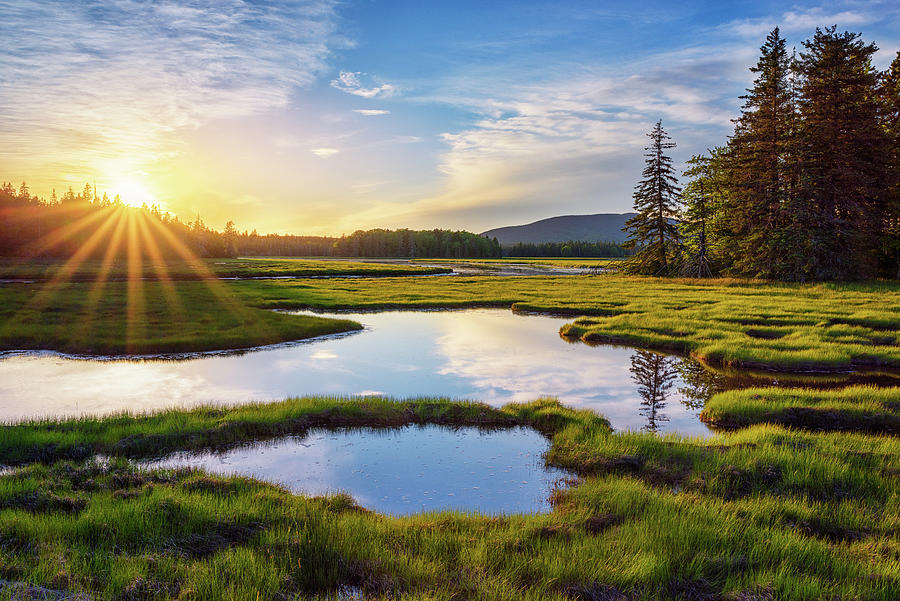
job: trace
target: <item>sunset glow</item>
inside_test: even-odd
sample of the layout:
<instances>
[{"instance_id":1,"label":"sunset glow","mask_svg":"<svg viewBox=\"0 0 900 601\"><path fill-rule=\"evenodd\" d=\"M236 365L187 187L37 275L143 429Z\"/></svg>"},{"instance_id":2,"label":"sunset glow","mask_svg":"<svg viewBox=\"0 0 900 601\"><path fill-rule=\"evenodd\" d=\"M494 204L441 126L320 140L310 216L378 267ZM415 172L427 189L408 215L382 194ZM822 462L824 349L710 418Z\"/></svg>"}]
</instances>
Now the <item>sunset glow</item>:
<instances>
[{"instance_id":1,"label":"sunset glow","mask_svg":"<svg viewBox=\"0 0 900 601\"><path fill-rule=\"evenodd\" d=\"M118 196L127 206L134 207L140 207L143 205L151 206L157 203L156 197L149 191L145 185L138 181L133 179L123 179L115 181L110 190L109 196L112 197Z\"/></svg>"},{"instance_id":2,"label":"sunset glow","mask_svg":"<svg viewBox=\"0 0 900 601\"><path fill-rule=\"evenodd\" d=\"M451 4L306 0L259 3L240 0L107 3L26 0L0 3L4 59L0 63L0 177L46 197L90 184L132 206L157 204L187 220L198 216L215 229L232 219L239 229L278 233L337 235L371 227L458 228L475 232L557 215L628 211L634 178L640 173L643 133L661 117L678 143L677 163L729 136L742 94L753 78L748 69L766 32L778 23L790 46L797 46L818 27L834 23L852 30L862 29L878 43L877 66L884 69L900 45L898 7L893 2L765 2L623 3L464 2ZM75 43L78 31L90 32L89 40Z\"/></svg>"}]
</instances>

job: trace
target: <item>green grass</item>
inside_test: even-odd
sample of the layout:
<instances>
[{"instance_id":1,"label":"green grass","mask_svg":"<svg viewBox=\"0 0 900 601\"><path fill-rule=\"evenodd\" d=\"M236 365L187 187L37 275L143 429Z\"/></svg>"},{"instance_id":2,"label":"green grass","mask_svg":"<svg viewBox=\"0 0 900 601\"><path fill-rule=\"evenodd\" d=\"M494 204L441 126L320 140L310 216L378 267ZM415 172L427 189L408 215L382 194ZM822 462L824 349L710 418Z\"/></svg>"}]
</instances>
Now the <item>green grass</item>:
<instances>
[{"instance_id":1,"label":"green grass","mask_svg":"<svg viewBox=\"0 0 900 601\"><path fill-rule=\"evenodd\" d=\"M159 282L143 282L136 288L124 282L110 282L100 289L85 283L71 283L50 287L16 284L0 286L0 349L40 349L85 354L129 354L174 353L246 348L360 329L361 325L353 321L289 315L246 306L223 282L176 282L169 287Z\"/></svg>"},{"instance_id":2,"label":"green grass","mask_svg":"<svg viewBox=\"0 0 900 601\"><path fill-rule=\"evenodd\" d=\"M268 313L260 309L366 310L483 307L509 307L522 312L546 312L575 318L560 331L563 336L593 344L620 344L689 354L711 365L797 372L900 367L900 345L896 324L900 322L900 283L874 282L863 284L786 284L741 280L703 280L644 278L609 274L560 277L500 277L318 279L186 282L110 282L96 291L94 283L0 285L0 349L50 349L87 353L166 352L239 348L306 337L330 330L326 322Z\"/></svg>"},{"instance_id":3,"label":"green grass","mask_svg":"<svg viewBox=\"0 0 900 601\"><path fill-rule=\"evenodd\" d=\"M277 487L239 477L224 478L191 471L143 471L126 462L34 464L0 477L0 577L61 590L88 592L99 599L300 599L338 595L342 587L357 587L367 598L452 599L729 599L896 599L900 592L900 478L900 441L895 438L843 433L807 433L764 424L705 440L634 433L611 433L605 421L586 412L574 412L548 400L496 410L470 403L457 408L445 401L421 399L403 404L381 399L302 399L272 405L139 416L21 425L6 429L23 437L75 435L107 446L136 432L178 433L184 421L183 448L194 448L194 440L236 422L273 423L315 414L329 418L363 416L374 424L403 422L410 413L422 420L461 425L497 420L535 425L553 440L546 460L582 474L577 486L556 494L552 514L491 516L451 512L428 513L396 518L374 514L356 506L347 495L312 498L293 495Z\"/></svg>"},{"instance_id":4,"label":"green grass","mask_svg":"<svg viewBox=\"0 0 900 601\"><path fill-rule=\"evenodd\" d=\"M411 262L436 263L464 263L476 265L499 266L510 264L514 265L519 264L554 267L589 269L604 268L617 268L623 260L618 258L567 258L563 257L545 258L523 257L506 257L495 259L415 259Z\"/></svg>"},{"instance_id":5,"label":"green grass","mask_svg":"<svg viewBox=\"0 0 900 601\"><path fill-rule=\"evenodd\" d=\"M196 263L178 260L168 260L165 265L165 275L172 280L195 280L213 277L235 277L239 278L258 277L357 276L396 276L450 273L450 268L430 267L345 260L326 260L311 258L248 258L235 259L221 258L200 260ZM0 259L0 279L27 279L39 281L46 281L58 276L66 263L58 260L22 260ZM86 260L67 272L64 278L69 281L95 281L104 270L102 260ZM105 273L109 279L128 279L130 272L127 260L111 262ZM161 277L152 261L141 261L139 276L150 279L157 279ZM202 265L202 269L198 269L197 264Z\"/></svg>"},{"instance_id":6,"label":"green grass","mask_svg":"<svg viewBox=\"0 0 900 601\"><path fill-rule=\"evenodd\" d=\"M447 399L425 399L403 403L381 398L350 399L330 397L303 397L272 403L243 405L231 408L203 407L187 410L172 410L142 415L124 414L101 418L85 417L61 421L45 420L8 425L3 428L4 435L0 442L0 464L12 465L37 461L56 461L62 459L83 459L98 454L132 457L152 457L175 451L228 446L247 441L306 432L310 428L333 427L397 427L417 423L477 426L486 428L528 425L546 433L551 433L572 421L593 429L610 430L608 421L589 412L565 409L555 401L541 401L526 405L518 404L496 409L484 404L457 402Z\"/></svg>"},{"instance_id":7,"label":"green grass","mask_svg":"<svg viewBox=\"0 0 900 601\"><path fill-rule=\"evenodd\" d=\"M857 386L834 390L756 388L728 391L714 395L706 404L700 415L702 420L716 427L732 429L762 423L780 424L791 427L819 430L852 430L900 434L900 387L880 388Z\"/></svg>"},{"instance_id":8,"label":"green grass","mask_svg":"<svg viewBox=\"0 0 900 601\"><path fill-rule=\"evenodd\" d=\"M595 276L545 277L404 279L331 281L239 282L234 287L253 306L329 310L404 308L511 307L515 310L541 312L578 317L560 331L563 336L595 344L618 344L686 353L713 365L792 371L900 367L900 341L896 332L900 317L900 282L874 282L863 284L786 284L744 280L699 280L632 277L608 274Z\"/></svg>"}]
</instances>

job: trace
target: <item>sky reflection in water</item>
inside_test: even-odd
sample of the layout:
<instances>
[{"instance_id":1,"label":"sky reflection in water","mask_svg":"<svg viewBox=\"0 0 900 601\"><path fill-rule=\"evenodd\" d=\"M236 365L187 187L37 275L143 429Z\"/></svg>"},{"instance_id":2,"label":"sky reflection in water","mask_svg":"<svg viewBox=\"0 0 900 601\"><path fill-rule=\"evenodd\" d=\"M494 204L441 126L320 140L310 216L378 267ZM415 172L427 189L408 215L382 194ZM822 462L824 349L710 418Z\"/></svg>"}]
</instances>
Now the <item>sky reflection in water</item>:
<instances>
[{"instance_id":1,"label":"sky reflection in water","mask_svg":"<svg viewBox=\"0 0 900 601\"><path fill-rule=\"evenodd\" d=\"M489 514L550 511L549 497L554 487L568 473L544 466L542 454L548 447L548 441L529 427L481 432L474 428L453 429L431 425L385 430L361 429L338 431L314 430L305 437L288 437L268 443L233 449L218 453L176 453L164 459L146 464L152 467L190 466L221 474L238 473L279 484L294 492L315 495L347 491L360 505L379 512L399 515L431 510L458 509Z\"/></svg>"},{"instance_id":2,"label":"sky reflection in water","mask_svg":"<svg viewBox=\"0 0 900 601\"><path fill-rule=\"evenodd\" d=\"M11 354L0 360L0 419L7 420L63 415L104 414L123 410L140 411L213 403L230 404L315 394L340 395L438 396L478 400L497 406L512 401L529 401L541 396L555 396L568 405L589 408L607 417L616 429L642 429L704 435L710 433L697 417L704 395L722 383L693 362L622 347L592 347L560 339L558 329L570 319L535 315L517 315L501 308L458 311L390 312L340 315L364 323L368 329L352 335L276 347L241 354L204 356L181 361L98 361L69 358L49 353Z\"/></svg>"}]
</instances>

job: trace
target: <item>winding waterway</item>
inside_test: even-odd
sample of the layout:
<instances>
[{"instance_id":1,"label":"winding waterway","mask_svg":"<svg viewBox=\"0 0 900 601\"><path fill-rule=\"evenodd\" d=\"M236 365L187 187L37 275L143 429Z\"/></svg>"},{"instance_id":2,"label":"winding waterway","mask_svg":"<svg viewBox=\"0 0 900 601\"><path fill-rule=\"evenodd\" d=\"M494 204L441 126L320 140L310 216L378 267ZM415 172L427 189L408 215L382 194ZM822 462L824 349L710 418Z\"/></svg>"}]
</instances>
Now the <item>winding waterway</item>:
<instances>
[{"instance_id":1,"label":"winding waterway","mask_svg":"<svg viewBox=\"0 0 900 601\"><path fill-rule=\"evenodd\" d=\"M589 408L607 417L615 428L706 435L710 432L696 417L705 399L715 390L745 386L779 384L778 380L728 377L708 371L694 361L621 347L605 346L593 347L560 339L558 329L570 319L539 315L518 315L502 308L452 311L401 311L339 315L364 323L365 331L269 347L242 353L213 353L181 359L101 360L41 352L7 353L0 358L0 420L9 421L46 417L108 414L123 411L147 411L174 407L276 400L295 395L385 395L399 398L429 396L478 400L495 405L553 395L570 406Z\"/></svg>"}]
</instances>

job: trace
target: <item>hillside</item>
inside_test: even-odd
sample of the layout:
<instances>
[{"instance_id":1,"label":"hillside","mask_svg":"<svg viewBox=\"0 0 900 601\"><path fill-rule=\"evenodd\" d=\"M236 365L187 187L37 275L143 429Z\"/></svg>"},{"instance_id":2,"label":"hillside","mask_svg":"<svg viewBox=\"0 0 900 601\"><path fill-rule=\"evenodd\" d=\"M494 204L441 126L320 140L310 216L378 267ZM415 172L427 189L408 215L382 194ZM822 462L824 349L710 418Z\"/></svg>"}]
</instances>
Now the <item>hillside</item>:
<instances>
[{"instance_id":1,"label":"hillside","mask_svg":"<svg viewBox=\"0 0 900 601\"><path fill-rule=\"evenodd\" d=\"M626 221L636 213L615 214L601 213L586 215L569 215L548 218L524 225L500 227L483 232L484 236L497 238L501 245L512 245L520 242L525 243L561 242L573 240L623 243L626 239L626 235L622 230Z\"/></svg>"}]
</instances>

